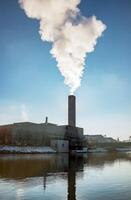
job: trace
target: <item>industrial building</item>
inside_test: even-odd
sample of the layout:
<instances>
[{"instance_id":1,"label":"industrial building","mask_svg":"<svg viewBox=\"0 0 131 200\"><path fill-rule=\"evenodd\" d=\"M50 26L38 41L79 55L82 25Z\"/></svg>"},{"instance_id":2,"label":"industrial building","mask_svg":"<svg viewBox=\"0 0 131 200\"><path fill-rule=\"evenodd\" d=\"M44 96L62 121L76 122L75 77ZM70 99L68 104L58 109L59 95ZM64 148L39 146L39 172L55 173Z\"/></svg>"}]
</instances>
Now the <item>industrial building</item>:
<instances>
[{"instance_id":1,"label":"industrial building","mask_svg":"<svg viewBox=\"0 0 131 200\"><path fill-rule=\"evenodd\" d=\"M39 124L28 122L24 122L20 123L15 123L11 125L8 125L0 126L0 145L5 145L24 146L51 146L59 152L68 152L69 150L69 140L71 137L73 141L74 141L76 134L74 135L72 137L71 133L68 137L68 126L64 125L63 126L59 126L55 124L49 123L43 123ZM77 135L77 140L79 138L81 138L82 141L83 135L83 129L81 128L76 128L77 132L77 134L79 137Z\"/></svg>"},{"instance_id":2,"label":"industrial building","mask_svg":"<svg viewBox=\"0 0 131 200\"><path fill-rule=\"evenodd\" d=\"M118 142L116 140L110 137L108 137L101 135L86 135L84 136L86 140L87 142L88 140L88 144L92 144L105 143L111 143Z\"/></svg>"},{"instance_id":3,"label":"industrial building","mask_svg":"<svg viewBox=\"0 0 131 200\"><path fill-rule=\"evenodd\" d=\"M60 126L56 124L50 123L48 123L48 119L47 117L45 123L38 124L29 122L15 123L11 125L8 125L0 126L0 145L5 145L26 146L50 146L58 152L69 152L75 150L82 150L83 148L83 143L84 139L83 132L83 128L76 127L76 100L74 95L70 95L68 98L68 125L64 125Z\"/></svg>"}]
</instances>

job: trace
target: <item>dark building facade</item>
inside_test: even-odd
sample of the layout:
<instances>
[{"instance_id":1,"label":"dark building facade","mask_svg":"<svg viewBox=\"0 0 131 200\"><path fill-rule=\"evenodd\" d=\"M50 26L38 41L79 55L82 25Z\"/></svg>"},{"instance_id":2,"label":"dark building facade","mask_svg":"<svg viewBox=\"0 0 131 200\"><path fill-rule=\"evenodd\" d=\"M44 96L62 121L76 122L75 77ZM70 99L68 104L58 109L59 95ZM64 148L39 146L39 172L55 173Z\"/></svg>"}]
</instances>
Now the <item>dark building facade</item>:
<instances>
[{"instance_id":1,"label":"dark building facade","mask_svg":"<svg viewBox=\"0 0 131 200\"><path fill-rule=\"evenodd\" d=\"M49 146L55 143L51 141L54 140L58 147L57 146L56 152L58 149L62 149L62 145L64 151L64 146L69 147L68 152L72 151L73 150L82 150L83 146L83 137L84 139L83 132L83 128L76 127L76 98L74 95L70 95L69 97L68 95L68 125L62 125L60 126L56 124L48 123L47 117L45 123L38 124L29 122L13 123L15 124L0 126L0 145L5 145L26 146ZM68 140L68 145L67 143Z\"/></svg>"}]
</instances>

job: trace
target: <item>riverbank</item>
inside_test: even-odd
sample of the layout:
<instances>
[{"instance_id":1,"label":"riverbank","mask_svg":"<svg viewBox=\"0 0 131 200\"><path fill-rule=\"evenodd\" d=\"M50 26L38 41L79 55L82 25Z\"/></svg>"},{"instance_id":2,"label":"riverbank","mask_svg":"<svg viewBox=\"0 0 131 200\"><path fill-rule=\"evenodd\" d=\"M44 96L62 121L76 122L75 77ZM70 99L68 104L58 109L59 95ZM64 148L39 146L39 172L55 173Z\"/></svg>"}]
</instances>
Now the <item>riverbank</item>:
<instances>
[{"instance_id":1,"label":"riverbank","mask_svg":"<svg viewBox=\"0 0 131 200\"><path fill-rule=\"evenodd\" d=\"M2 146L1 144L0 149L0 153L2 154L7 153L11 153L11 154L15 153L20 154L18 153L22 154L26 154L30 153L31 154L38 153L42 153L42 154L46 153L47 155L47 153L51 154L50 153L54 154L58 152L52 148L48 146L43 147L41 146L36 147L32 146L6 146L8 145ZM108 146L106 147L101 147L87 148L79 151L75 151L75 153L100 153L117 152L126 152L131 151L131 147L130 146L126 147L118 147L112 148Z\"/></svg>"},{"instance_id":2,"label":"riverbank","mask_svg":"<svg viewBox=\"0 0 131 200\"><path fill-rule=\"evenodd\" d=\"M19 146L0 146L0 153L25 153L23 154L30 153L56 153L56 151L50 147L49 146L45 147L47 146L43 147L39 147L27 146L25 147L21 146L23 147Z\"/></svg>"},{"instance_id":3,"label":"riverbank","mask_svg":"<svg viewBox=\"0 0 131 200\"><path fill-rule=\"evenodd\" d=\"M114 142L112 143L98 143L90 144L88 150L88 152L92 152L90 153L96 152L94 153L99 152L122 152L131 151L131 142Z\"/></svg>"}]
</instances>

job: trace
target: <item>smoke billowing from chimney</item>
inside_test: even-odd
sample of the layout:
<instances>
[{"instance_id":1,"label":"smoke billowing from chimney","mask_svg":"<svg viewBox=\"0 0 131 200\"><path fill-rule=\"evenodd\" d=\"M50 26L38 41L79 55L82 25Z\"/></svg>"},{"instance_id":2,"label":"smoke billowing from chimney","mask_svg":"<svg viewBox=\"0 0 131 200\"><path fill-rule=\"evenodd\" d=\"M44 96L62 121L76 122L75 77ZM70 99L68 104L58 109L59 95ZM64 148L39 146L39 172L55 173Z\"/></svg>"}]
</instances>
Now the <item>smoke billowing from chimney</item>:
<instances>
[{"instance_id":1,"label":"smoke billowing from chimney","mask_svg":"<svg viewBox=\"0 0 131 200\"><path fill-rule=\"evenodd\" d=\"M58 67L65 80L65 84L69 86L71 95L76 89L80 86L84 68L85 60L87 54L94 51L94 48L97 42L97 40L102 34L106 27L103 23L94 16L88 18L81 16L80 10L79 10L78 6L82 0L19 0L20 6L24 9L26 14L28 17L38 19L40 22L40 28L39 32L43 41L47 41L52 43L52 48L50 52L57 62Z\"/></svg>"}]
</instances>

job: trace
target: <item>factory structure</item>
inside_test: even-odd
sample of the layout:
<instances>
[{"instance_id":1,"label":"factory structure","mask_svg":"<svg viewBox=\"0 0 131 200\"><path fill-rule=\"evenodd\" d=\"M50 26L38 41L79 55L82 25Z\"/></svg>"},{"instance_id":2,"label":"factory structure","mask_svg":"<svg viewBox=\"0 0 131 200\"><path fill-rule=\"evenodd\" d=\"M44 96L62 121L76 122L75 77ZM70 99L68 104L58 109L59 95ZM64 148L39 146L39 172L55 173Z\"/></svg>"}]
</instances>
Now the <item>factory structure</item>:
<instances>
[{"instance_id":1,"label":"factory structure","mask_svg":"<svg viewBox=\"0 0 131 200\"><path fill-rule=\"evenodd\" d=\"M79 127L76 126L76 97L73 95L69 95L68 98L68 125L59 125L51 123L48 122L48 117L46 117L46 119L44 123L36 124L38 123L26 122L16 123L8 125L4 125L0 126L0 152L10 152L10 149L12 149L12 152L47 152L51 153L56 152L64 152L68 153L77 152L87 152L87 149L97 144L112 143L116 143L117 141L110 137L108 137L98 134L100 135L84 135L83 132L83 128ZM44 148L47 150L42 150Z\"/></svg>"},{"instance_id":2,"label":"factory structure","mask_svg":"<svg viewBox=\"0 0 131 200\"><path fill-rule=\"evenodd\" d=\"M49 146L53 148L57 152L65 152L78 151L82 151L83 149L84 139L83 132L83 128L77 127L76 126L76 98L74 95L70 95L69 97L68 95L68 125L62 125L60 126L56 124L48 123L48 120L47 116L46 119L45 123L38 124L29 122L16 123L9 125L0 126L0 145L22 146Z\"/></svg>"}]
</instances>

